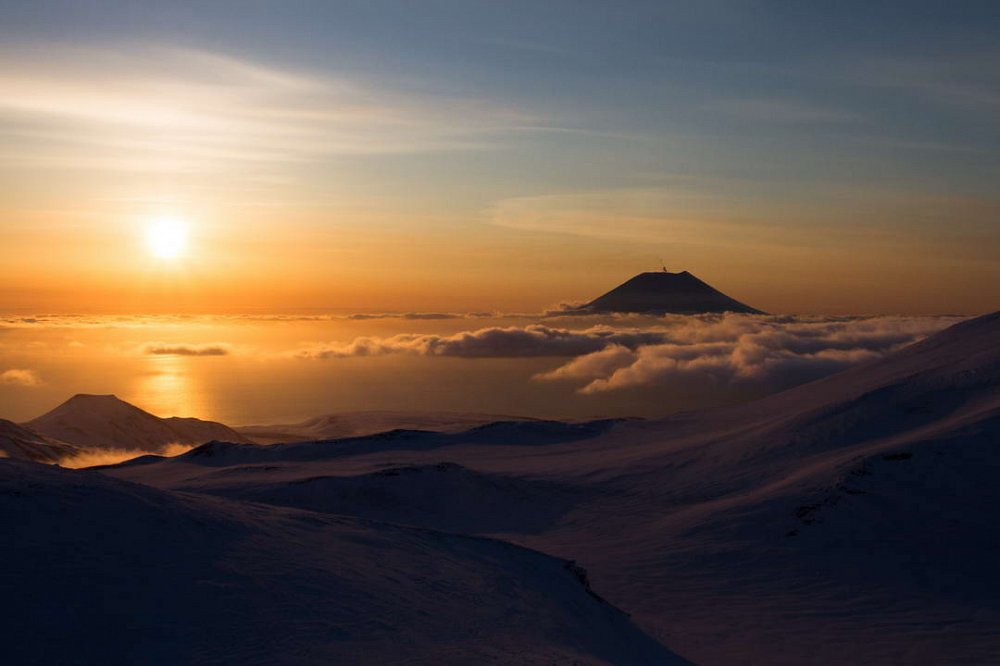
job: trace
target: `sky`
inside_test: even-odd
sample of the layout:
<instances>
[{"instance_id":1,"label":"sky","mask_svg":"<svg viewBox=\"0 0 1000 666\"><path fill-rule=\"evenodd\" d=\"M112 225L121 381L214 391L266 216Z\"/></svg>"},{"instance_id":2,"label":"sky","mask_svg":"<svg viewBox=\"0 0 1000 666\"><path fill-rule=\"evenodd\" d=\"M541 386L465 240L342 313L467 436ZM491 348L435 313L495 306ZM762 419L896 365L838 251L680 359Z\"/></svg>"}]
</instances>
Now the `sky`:
<instances>
[{"instance_id":1,"label":"sky","mask_svg":"<svg viewBox=\"0 0 1000 666\"><path fill-rule=\"evenodd\" d=\"M642 270L685 269L743 302L773 313L973 314L997 309L1000 298L1000 6L995 2L594 2L6 2L0 11L0 310L38 312L536 311L567 301L587 301ZM165 219L183 230L186 241L176 253L150 243L150 230Z\"/></svg>"}]
</instances>

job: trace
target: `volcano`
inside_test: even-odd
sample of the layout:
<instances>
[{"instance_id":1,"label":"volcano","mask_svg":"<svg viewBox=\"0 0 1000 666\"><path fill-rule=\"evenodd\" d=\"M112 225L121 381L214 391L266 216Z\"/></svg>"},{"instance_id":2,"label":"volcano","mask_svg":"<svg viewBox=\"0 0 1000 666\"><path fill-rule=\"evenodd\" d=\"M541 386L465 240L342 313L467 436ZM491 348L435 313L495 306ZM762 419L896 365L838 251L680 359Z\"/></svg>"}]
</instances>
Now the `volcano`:
<instances>
[{"instance_id":1,"label":"volcano","mask_svg":"<svg viewBox=\"0 0 1000 666\"><path fill-rule=\"evenodd\" d=\"M584 311L601 312L694 314L730 312L756 314L765 313L727 296L687 271L675 273L661 271L641 273L582 307Z\"/></svg>"},{"instance_id":2,"label":"volcano","mask_svg":"<svg viewBox=\"0 0 1000 666\"><path fill-rule=\"evenodd\" d=\"M214 440L249 443L248 439L223 424L194 418L160 418L112 395L94 395L78 394L51 411L27 423L20 425L44 436L82 448L114 448L160 452L169 444L200 444Z\"/></svg>"}]
</instances>

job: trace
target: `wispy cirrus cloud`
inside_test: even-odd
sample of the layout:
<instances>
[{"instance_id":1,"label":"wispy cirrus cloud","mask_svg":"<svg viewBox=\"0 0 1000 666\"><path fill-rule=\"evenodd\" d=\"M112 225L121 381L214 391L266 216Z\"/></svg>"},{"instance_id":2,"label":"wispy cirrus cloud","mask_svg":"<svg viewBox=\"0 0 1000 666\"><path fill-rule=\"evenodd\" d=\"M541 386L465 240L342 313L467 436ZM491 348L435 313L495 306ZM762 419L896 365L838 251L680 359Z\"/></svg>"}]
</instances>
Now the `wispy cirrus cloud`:
<instances>
[{"instance_id":1,"label":"wispy cirrus cloud","mask_svg":"<svg viewBox=\"0 0 1000 666\"><path fill-rule=\"evenodd\" d=\"M107 169L186 171L215 170L234 163L277 164L308 161L336 155L399 154L487 147L498 133L514 131L537 122L536 116L492 100L444 95L434 91L394 90L351 72L321 75L211 51L152 46L115 49L55 47L40 52L30 47L0 54L0 84L6 92L0 100L0 117L7 129L3 162L38 167L85 167Z\"/></svg>"},{"instance_id":2,"label":"wispy cirrus cloud","mask_svg":"<svg viewBox=\"0 0 1000 666\"><path fill-rule=\"evenodd\" d=\"M663 176L660 183L643 187L629 187L515 197L494 201L483 213L493 225L524 231L572 235L609 240L665 244L682 249L687 257L706 250L712 260L720 256L743 256L751 252L806 248L820 252L846 252L850 258L875 250L922 252L932 261L939 261L938 248L944 242L952 253L988 259L977 239L996 240L992 224L1000 204L995 198L963 197L926 189L919 191L856 185L817 184L789 189L778 199L763 204L750 183L738 180ZM852 211L852 220L845 219L845 211ZM876 253L882 262L885 255Z\"/></svg>"}]
</instances>

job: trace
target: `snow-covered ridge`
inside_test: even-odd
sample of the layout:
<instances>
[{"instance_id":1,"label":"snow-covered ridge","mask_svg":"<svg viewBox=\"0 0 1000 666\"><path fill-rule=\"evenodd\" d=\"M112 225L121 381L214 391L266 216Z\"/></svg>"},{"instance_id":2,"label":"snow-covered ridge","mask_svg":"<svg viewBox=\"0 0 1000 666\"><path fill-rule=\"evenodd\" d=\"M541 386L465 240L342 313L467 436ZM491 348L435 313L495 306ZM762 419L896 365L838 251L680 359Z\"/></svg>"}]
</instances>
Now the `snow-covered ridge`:
<instances>
[{"instance_id":1,"label":"snow-covered ridge","mask_svg":"<svg viewBox=\"0 0 1000 666\"><path fill-rule=\"evenodd\" d=\"M111 594L110 614L126 616L130 646L160 645L171 634L163 664L226 646L233 660L398 662L405 657L420 663L672 663L665 646L698 664L997 663L1000 659L1000 578L994 565L1000 554L1000 317L999 313L965 322L880 360L752 403L649 421L506 421L454 432L399 430L364 437L272 445L212 441L174 459L152 456L95 471L76 472L0 460L0 520L17 525L4 584L27 619L11 629L58 657L71 647L36 636L42 620L93 629L79 608L101 607L100 594ZM107 659L112 644L73 634L76 648Z\"/></svg>"},{"instance_id":2,"label":"snow-covered ridge","mask_svg":"<svg viewBox=\"0 0 1000 666\"><path fill-rule=\"evenodd\" d=\"M532 424L494 426L494 436L477 440L466 433L393 433L367 439L285 445L258 459L263 450L217 444L220 464L207 465L192 456L109 469L105 473L162 487L356 516L496 536L578 562L588 570L595 591L626 611L655 638L697 663L840 664L846 654L859 663L993 663L1000 659L1000 579L993 564L1000 555L1000 529L994 508L1000 505L1000 313L968 321L880 360L752 403L652 421L623 422L577 431L551 426L556 437L526 436ZM516 518L541 506L558 510L505 525L488 518L507 509Z\"/></svg>"},{"instance_id":3,"label":"snow-covered ridge","mask_svg":"<svg viewBox=\"0 0 1000 666\"><path fill-rule=\"evenodd\" d=\"M366 436L393 430L418 430L440 432L456 432L480 425L501 421L529 421L534 419L492 414L460 413L441 412L437 413L394 411L362 411L327 414L291 424L252 425L235 427L238 432L256 442L264 444L303 441L314 441Z\"/></svg>"}]
</instances>

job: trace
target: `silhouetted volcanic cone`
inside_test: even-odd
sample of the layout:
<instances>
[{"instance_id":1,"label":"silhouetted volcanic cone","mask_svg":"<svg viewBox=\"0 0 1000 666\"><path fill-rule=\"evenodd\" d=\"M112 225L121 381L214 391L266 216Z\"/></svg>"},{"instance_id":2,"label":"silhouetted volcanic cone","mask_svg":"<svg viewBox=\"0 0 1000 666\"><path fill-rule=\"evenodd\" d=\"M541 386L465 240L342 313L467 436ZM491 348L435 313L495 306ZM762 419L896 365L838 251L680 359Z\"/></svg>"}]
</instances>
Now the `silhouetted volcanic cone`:
<instances>
[{"instance_id":1,"label":"silhouetted volcanic cone","mask_svg":"<svg viewBox=\"0 0 1000 666\"><path fill-rule=\"evenodd\" d=\"M727 296L688 272L672 273L664 271L641 273L584 306L583 309L598 312L661 313L688 314L732 312L758 314L764 313Z\"/></svg>"}]
</instances>

